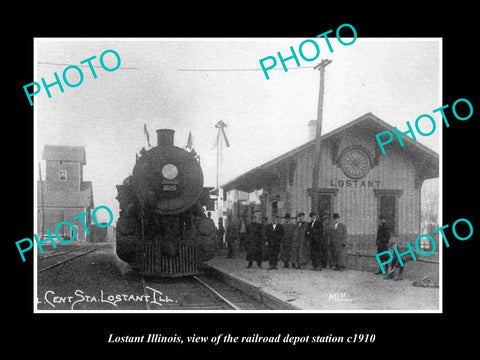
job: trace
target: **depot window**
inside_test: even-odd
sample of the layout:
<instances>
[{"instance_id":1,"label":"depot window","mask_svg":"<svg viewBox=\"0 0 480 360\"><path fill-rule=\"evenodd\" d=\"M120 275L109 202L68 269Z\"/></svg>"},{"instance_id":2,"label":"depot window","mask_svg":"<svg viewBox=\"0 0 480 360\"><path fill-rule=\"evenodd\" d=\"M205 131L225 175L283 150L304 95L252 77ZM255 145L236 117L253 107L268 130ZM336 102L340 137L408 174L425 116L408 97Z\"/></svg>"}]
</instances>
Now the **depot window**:
<instances>
[{"instance_id":1,"label":"depot window","mask_svg":"<svg viewBox=\"0 0 480 360\"><path fill-rule=\"evenodd\" d=\"M427 252L431 251L431 241L427 238L421 237L419 243L420 248L423 252Z\"/></svg>"},{"instance_id":2,"label":"depot window","mask_svg":"<svg viewBox=\"0 0 480 360\"><path fill-rule=\"evenodd\" d=\"M62 181L66 181L67 179L67 170L59 170L59 180Z\"/></svg>"},{"instance_id":3,"label":"depot window","mask_svg":"<svg viewBox=\"0 0 480 360\"><path fill-rule=\"evenodd\" d=\"M383 190L375 189L374 192L377 199L377 219L381 214L386 218L386 223L392 234L398 234L398 204L399 200L404 190Z\"/></svg>"},{"instance_id":4,"label":"depot window","mask_svg":"<svg viewBox=\"0 0 480 360\"><path fill-rule=\"evenodd\" d=\"M272 218L275 214L275 216L278 216L278 202L279 201L276 200L272 201Z\"/></svg>"}]
</instances>

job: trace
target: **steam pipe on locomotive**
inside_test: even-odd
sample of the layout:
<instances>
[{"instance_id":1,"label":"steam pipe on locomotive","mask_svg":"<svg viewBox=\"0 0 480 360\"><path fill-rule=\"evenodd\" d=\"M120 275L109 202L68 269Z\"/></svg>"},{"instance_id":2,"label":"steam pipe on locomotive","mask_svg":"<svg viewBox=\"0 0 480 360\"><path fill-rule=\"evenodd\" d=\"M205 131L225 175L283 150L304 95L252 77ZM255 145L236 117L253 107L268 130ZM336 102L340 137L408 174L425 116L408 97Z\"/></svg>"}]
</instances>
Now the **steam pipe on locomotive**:
<instances>
[{"instance_id":1,"label":"steam pipe on locomotive","mask_svg":"<svg viewBox=\"0 0 480 360\"><path fill-rule=\"evenodd\" d=\"M203 186L204 179L202 170L195 152L174 146L174 129L158 129L157 134L157 146L147 150L142 149L141 155L137 160L131 175L123 181L123 185L117 185L120 214L117 223L116 251L119 258L137 269L143 275L165 276L170 277L196 274L201 263L212 258L216 249L216 228L213 220L206 217L203 208L213 202L209 194L210 188Z\"/></svg>"}]
</instances>

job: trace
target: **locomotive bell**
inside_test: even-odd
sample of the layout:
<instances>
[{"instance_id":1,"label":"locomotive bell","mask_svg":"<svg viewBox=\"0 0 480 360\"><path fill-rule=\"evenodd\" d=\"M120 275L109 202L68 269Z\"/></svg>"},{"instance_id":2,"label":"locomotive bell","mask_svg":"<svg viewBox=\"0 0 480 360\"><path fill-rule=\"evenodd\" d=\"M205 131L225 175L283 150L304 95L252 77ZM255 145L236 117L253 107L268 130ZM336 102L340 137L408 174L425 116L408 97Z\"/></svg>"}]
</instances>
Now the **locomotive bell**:
<instances>
[{"instance_id":1,"label":"locomotive bell","mask_svg":"<svg viewBox=\"0 0 480 360\"><path fill-rule=\"evenodd\" d=\"M171 129L158 129L156 130L157 134L157 146L160 147L167 147L174 146L174 135L175 131Z\"/></svg>"}]
</instances>

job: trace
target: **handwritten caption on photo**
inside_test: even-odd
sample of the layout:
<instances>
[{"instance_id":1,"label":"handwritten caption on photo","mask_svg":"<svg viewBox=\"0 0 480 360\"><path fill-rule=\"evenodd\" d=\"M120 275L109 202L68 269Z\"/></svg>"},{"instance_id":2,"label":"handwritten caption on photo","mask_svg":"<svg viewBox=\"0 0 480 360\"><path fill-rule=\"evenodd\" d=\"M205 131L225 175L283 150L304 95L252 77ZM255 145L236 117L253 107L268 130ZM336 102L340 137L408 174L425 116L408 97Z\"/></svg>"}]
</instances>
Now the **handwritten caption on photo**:
<instances>
[{"instance_id":1,"label":"handwritten caption on photo","mask_svg":"<svg viewBox=\"0 0 480 360\"><path fill-rule=\"evenodd\" d=\"M37 299L37 304L46 304L50 307L55 309L60 304L70 304L70 310L76 310L75 305L85 303L108 304L114 307L117 307L123 303L134 302L139 302L153 304L160 306L169 303L177 303L177 301L160 291L146 285L146 289L150 291L152 295L145 293L140 295L130 294L109 294L103 290L100 290L99 294L94 295L88 294L85 291L78 289L74 291L73 295L65 296L58 295L53 290L46 290L42 299L43 300Z\"/></svg>"}]
</instances>

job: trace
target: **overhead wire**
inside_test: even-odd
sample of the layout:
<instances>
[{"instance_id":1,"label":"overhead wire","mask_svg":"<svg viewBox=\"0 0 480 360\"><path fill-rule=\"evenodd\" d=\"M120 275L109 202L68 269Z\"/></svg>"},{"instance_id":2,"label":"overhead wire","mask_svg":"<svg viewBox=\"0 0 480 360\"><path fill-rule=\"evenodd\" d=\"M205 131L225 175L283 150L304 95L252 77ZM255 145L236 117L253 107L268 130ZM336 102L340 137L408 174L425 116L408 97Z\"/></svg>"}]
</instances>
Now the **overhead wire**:
<instances>
[{"instance_id":1,"label":"overhead wire","mask_svg":"<svg viewBox=\"0 0 480 360\"><path fill-rule=\"evenodd\" d=\"M188 72L224 72L245 71L263 71L263 68L252 68L220 69L195 69L181 68L175 70L179 71ZM37 64L42 65L50 65L71 66L86 67L90 67L90 65L73 64L65 63L41 62L37 62ZM314 68L314 66L302 66L304 67L288 68L286 70L301 70L305 69ZM117 69L134 70L138 70L141 68L133 67L120 67ZM274 68L268 70L281 71L286 71L282 68ZM92 67L97 68L102 68L101 66L95 65L91 65Z\"/></svg>"},{"instance_id":2,"label":"overhead wire","mask_svg":"<svg viewBox=\"0 0 480 360\"><path fill-rule=\"evenodd\" d=\"M61 63L43 62L37 62L37 64L44 65L56 65L69 66L86 67L90 67L90 65L83 65L75 64ZM120 67L117 69L115 70L122 69L129 70L133 70L133 69L137 70L140 68L130 67ZM101 66L95 65L91 65L92 67L97 68L104 68Z\"/></svg>"},{"instance_id":3,"label":"overhead wire","mask_svg":"<svg viewBox=\"0 0 480 360\"><path fill-rule=\"evenodd\" d=\"M263 69L261 68L245 68L243 69L177 69L177 71L206 71L204 72L213 71L211 72L218 71L263 71ZM301 70L309 68L314 68L314 66L306 66L302 67L292 68L287 68L287 70ZM282 67L282 69L277 69L273 68L268 70L272 70L285 71Z\"/></svg>"}]
</instances>

